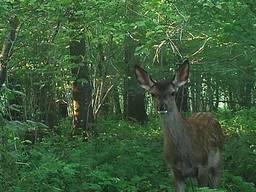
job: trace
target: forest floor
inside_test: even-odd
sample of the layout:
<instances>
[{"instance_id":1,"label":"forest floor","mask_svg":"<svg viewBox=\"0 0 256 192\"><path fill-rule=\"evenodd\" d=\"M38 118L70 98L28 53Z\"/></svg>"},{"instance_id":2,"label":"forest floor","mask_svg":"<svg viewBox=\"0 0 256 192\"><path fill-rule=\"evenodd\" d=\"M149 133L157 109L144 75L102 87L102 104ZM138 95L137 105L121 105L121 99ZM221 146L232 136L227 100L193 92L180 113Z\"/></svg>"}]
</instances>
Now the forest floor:
<instances>
[{"instance_id":1,"label":"forest floor","mask_svg":"<svg viewBox=\"0 0 256 192\"><path fill-rule=\"evenodd\" d=\"M59 127L63 131L58 135L52 135L33 145L28 144L24 141L17 139L9 143L13 146L12 151L2 147L1 151L0 176L0 191L28 192L33 191L38 192L42 191L89 192L99 191L110 192L120 191L135 192L144 192L173 191L172 177L163 159L162 138L162 132L157 118L150 119L150 123L143 125L109 117L98 121L96 129L98 133L95 137L86 141L82 138L69 139L71 137L66 136L70 129L70 125L65 121L60 123ZM195 182L188 180L188 191L220 191L243 192L251 192L256 191L254 180L256 182L256 151L255 138L256 120L255 122L256 109L234 112L222 111L217 114L223 126L226 135L224 176L219 190L201 189L197 188Z\"/></svg>"}]
</instances>

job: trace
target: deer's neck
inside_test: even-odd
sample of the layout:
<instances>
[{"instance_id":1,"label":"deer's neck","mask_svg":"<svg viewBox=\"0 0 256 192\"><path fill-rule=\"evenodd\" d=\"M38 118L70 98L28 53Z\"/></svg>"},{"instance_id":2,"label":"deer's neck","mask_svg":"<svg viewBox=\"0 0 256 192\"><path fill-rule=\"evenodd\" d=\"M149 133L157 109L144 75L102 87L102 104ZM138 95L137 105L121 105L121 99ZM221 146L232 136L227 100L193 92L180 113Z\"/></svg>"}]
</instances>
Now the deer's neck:
<instances>
[{"instance_id":1,"label":"deer's neck","mask_svg":"<svg viewBox=\"0 0 256 192\"><path fill-rule=\"evenodd\" d=\"M166 139L170 140L176 149L179 149L179 151L183 151L188 149L186 149L189 145L190 147L190 140L188 135L187 134L186 128L187 125L181 116L176 106L175 104L171 111L167 111L169 112L163 117L163 124L166 134L165 139Z\"/></svg>"},{"instance_id":2,"label":"deer's neck","mask_svg":"<svg viewBox=\"0 0 256 192\"><path fill-rule=\"evenodd\" d=\"M170 156L171 156L170 163L175 165L176 169L180 170L183 175L186 175L195 174L195 170L194 168L198 166L198 162L197 158L198 158L194 152L195 152L196 147L189 132L188 125L184 119L182 118L175 104L175 108L174 106L171 111L167 111L169 112L163 116L164 132L165 153Z\"/></svg>"}]
</instances>

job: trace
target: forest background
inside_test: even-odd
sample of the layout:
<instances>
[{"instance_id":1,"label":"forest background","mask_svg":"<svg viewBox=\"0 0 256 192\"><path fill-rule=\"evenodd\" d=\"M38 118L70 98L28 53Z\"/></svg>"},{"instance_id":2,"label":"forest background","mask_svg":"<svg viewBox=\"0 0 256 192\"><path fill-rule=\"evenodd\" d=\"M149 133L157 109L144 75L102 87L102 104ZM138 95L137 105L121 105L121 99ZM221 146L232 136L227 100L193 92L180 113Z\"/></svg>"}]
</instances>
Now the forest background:
<instances>
[{"instance_id":1,"label":"forest background","mask_svg":"<svg viewBox=\"0 0 256 192\"><path fill-rule=\"evenodd\" d=\"M180 89L177 99L179 109L186 116L193 112L208 111L215 113L222 125L226 136L224 172L220 191L255 191L256 175L256 59L256 6L254 0L221 0L175 1L153 0L149 1L129 0L118 1L96 0L83 1L63 0L48 1L40 0L3 0L0 5L0 41L2 45L0 63L0 191L173 191L172 179L162 157L162 132L151 98L136 83L133 68L135 64L142 66L156 79L171 79L177 66L187 57L190 61L190 76L188 84ZM191 191L212 191L209 189L196 189L194 181L189 181Z\"/></svg>"}]
</instances>

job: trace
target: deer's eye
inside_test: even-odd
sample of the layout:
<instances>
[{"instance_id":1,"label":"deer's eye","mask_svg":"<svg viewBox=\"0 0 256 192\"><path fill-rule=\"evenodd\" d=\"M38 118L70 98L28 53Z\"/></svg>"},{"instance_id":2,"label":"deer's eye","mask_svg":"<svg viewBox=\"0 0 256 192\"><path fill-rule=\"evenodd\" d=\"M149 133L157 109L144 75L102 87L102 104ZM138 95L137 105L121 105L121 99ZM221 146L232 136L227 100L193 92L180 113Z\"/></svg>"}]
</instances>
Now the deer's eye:
<instances>
[{"instance_id":1,"label":"deer's eye","mask_svg":"<svg viewBox=\"0 0 256 192\"><path fill-rule=\"evenodd\" d=\"M175 92L173 92L172 91L171 96L175 96Z\"/></svg>"}]
</instances>

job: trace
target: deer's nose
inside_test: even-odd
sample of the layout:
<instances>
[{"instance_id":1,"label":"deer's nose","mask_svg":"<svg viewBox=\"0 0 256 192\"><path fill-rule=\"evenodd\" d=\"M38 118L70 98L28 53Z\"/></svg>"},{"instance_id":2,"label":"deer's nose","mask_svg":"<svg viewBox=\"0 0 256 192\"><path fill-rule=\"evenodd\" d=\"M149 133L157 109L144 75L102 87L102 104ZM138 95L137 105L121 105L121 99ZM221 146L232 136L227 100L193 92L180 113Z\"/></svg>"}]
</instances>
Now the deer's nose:
<instances>
[{"instance_id":1,"label":"deer's nose","mask_svg":"<svg viewBox=\"0 0 256 192\"><path fill-rule=\"evenodd\" d=\"M167 105L163 103L159 104L159 106L157 108L158 113L161 114L166 114L168 112L167 109Z\"/></svg>"}]
</instances>

